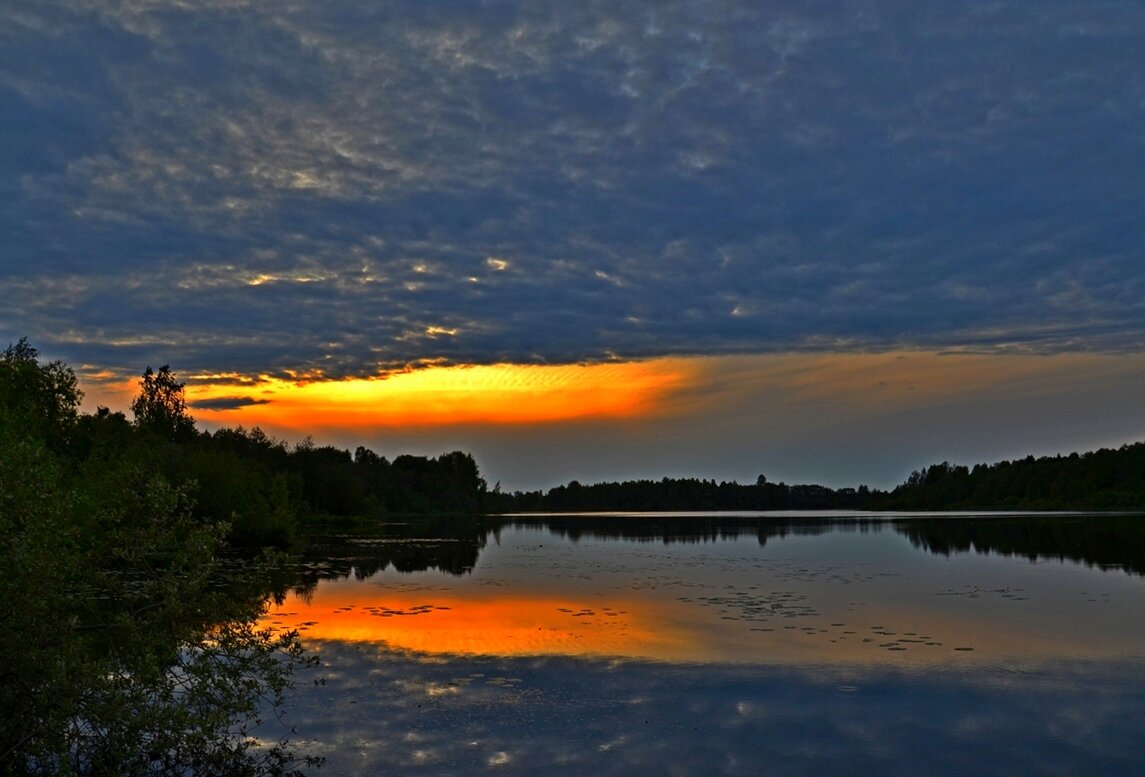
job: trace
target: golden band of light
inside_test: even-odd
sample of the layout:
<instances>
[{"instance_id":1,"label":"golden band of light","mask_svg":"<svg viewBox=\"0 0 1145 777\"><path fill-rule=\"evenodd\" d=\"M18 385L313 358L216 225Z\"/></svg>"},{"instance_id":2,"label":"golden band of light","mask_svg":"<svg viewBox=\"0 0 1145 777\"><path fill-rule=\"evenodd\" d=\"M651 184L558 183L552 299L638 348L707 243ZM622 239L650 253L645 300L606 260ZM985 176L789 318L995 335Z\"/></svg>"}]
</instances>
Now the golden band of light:
<instances>
[{"instance_id":1,"label":"golden band of light","mask_svg":"<svg viewBox=\"0 0 1145 777\"><path fill-rule=\"evenodd\" d=\"M429 367L379 378L295 383L270 378L255 387L251 398L265 404L251 404L232 410L195 409L195 415L211 422L310 431L317 428L410 427L456 424L522 424L556 422L588 418L621 419L651 415L661 401L679 387L691 381L695 368L683 360L661 360L653 362L555 366L499 365L456 367ZM187 387L191 402L216 399L242 393L233 386L207 384Z\"/></svg>"},{"instance_id":2,"label":"golden band of light","mask_svg":"<svg viewBox=\"0 0 1145 777\"><path fill-rule=\"evenodd\" d=\"M790 426L803 430L823 424L838 428L865 418L882 418L926 408L996 404L1008 397L1074 397L1079 380L1092 387L1111 387L1088 401L1106 401L1116 387L1137 385L1145 371L1145 357L1090 354L1022 355L949 354L901 351L876 353L767 354L738 356L671 358L584 365L537 365L431 366L374 378L330 380L318 376L291 380L255 375L183 375L193 416L209 426L256 426L288 437L384 429L412 430L456 426L539 426L586 420L625 421L719 417L731 413L777 433ZM116 382L92 373L84 387L88 404L126 410L138 389L137 381Z\"/></svg>"}]
</instances>

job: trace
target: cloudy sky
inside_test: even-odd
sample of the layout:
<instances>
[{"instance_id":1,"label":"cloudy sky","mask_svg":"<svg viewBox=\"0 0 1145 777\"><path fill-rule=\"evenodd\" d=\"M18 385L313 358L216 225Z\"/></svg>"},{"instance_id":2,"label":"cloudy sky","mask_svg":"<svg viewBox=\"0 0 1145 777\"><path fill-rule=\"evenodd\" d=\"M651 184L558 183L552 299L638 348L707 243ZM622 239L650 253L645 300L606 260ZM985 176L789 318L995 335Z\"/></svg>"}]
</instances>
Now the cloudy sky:
<instances>
[{"instance_id":1,"label":"cloudy sky","mask_svg":"<svg viewBox=\"0 0 1145 777\"><path fill-rule=\"evenodd\" d=\"M89 402L125 409L142 367L169 363L187 383L201 427L257 424L280 437L397 453L472 450L488 479L510 489L661 474L889 486L932 461L974 462L1119 444L1145 436L1145 6L1135 0L752 2L745 0L485 0L0 0L0 341L22 337L80 371Z\"/></svg>"}]
</instances>

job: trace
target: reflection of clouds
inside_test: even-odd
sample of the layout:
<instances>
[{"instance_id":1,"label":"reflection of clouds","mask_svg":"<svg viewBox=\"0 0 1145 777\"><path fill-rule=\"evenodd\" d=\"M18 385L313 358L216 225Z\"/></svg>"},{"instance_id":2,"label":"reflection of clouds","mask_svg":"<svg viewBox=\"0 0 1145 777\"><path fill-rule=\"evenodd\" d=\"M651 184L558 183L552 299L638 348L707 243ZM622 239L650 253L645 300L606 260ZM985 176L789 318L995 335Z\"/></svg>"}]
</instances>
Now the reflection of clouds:
<instances>
[{"instance_id":1,"label":"reflection of clouds","mask_svg":"<svg viewBox=\"0 0 1145 777\"><path fill-rule=\"evenodd\" d=\"M1134 8L971 4L909 10L878 0L863 7L704 2L506 3L493 8L417 3L105 2L11 3L0 15L8 59L0 78L12 129L0 154L5 207L0 223L13 240L2 271L6 280L75 277L88 289L112 289L122 304L108 306L81 295L76 306L28 307L15 292L0 295L0 316L25 323L32 338L89 353L84 331L117 342L144 328L155 341L130 347L128 358L234 370L257 360L277 368L356 374L425 357L488 363L834 347L945 346L1040 350L1137 348L1141 326L1140 226L1125 217L1142 209L1141 188L1126 184L1124 160L1142 156L1139 88L1128 52L1139 50L1145 24ZM432 326L459 330L456 337L410 338Z\"/></svg>"},{"instance_id":2,"label":"reflection of clouds","mask_svg":"<svg viewBox=\"0 0 1145 777\"><path fill-rule=\"evenodd\" d=\"M942 670L911 672L811 667L801 670L543 659L488 659L420 660L416 654L389 653L337 643L321 644L323 686L302 677L284 722L297 728L296 744L328 757L328 771L340 774L371 774L424 765L468 774L495 764L505 773L552 774L757 774L764 764L769 774L915 775L924 762L927 773L945 775L1060 772L1074 774L1115 773L1139 763L1135 725L1145 708L1141 665L1044 665L1019 671L1001 666L966 673Z\"/></svg>"}]
</instances>

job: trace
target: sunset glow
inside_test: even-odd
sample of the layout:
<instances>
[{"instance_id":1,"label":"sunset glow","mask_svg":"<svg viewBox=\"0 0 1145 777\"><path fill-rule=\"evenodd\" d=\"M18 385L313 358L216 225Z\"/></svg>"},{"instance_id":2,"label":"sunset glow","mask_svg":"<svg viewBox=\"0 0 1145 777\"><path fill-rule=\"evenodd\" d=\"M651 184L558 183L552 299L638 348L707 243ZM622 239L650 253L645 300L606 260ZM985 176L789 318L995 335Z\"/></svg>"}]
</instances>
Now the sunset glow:
<instances>
[{"instance_id":1,"label":"sunset glow","mask_svg":"<svg viewBox=\"0 0 1145 777\"><path fill-rule=\"evenodd\" d=\"M663 402L676 388L688 382L696 367L683 360L661 360L653 362L561 366L501 365L424 368L378 378L296 383L269 378L252 387L249 403L232 409L211 409L210 401L246 392L247 388L207 383L188 386L188 401L209 404L193 409L197 418L225 425L263 426L307 432L329 428L394 427L429 427L447 424L522 424L558 422L587 418L622 419L657 415Z\"/></svg>"},{"instance_id":2,"label":"sunset glow","mask_svg":"<svg viewBox=\"0 0 1145 777\"><path fill-rule=\"evenodd\" d=\"M486 477L508 489L547 489L573 479L589 482L622 478L682 475L753 481L761 472L776 481L892 488L920 465L943 460L971 464L998 458L1071 452L1071 440L1086 440L1079 450L1114 447L1134 440L1141 415L1140 392L1145 376L1145 357L1132 354L993 355L901 350L869 353L789 353L678 357L595 364L427 366L368 379L331 380L318 375L290 378L254 374L176 373L185 384L189 410L203 430L254 426L292 445L308 436L316 443L352 450L361 445L388 456L409 453L432 455L458 449L473 453ZM90 412L100 405L127 412L139 382L94 371L84 374L85 405Z\"/></svg>"}]
</instances>

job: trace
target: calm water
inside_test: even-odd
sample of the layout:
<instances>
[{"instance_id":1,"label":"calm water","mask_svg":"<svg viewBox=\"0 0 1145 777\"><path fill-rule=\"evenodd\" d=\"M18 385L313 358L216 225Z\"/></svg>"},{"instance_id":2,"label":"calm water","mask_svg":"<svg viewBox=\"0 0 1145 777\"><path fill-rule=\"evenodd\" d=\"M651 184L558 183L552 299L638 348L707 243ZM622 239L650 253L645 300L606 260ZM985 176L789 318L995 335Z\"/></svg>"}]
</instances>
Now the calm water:
<instances>
[{"instance_id":1,"label":"calm water","mask_svg":"<svg viewBox=\"0 0 1145 777\"><path fill-rule=\"evenodd\" d=\"M299 629L324 666L301 681L285 722L297 728L296 743L329 759L324 774L530 774L1124 774L1145 772L1145 583L1142 518L1088 516L867 518L769 515L587 516L491 519L481 524L393 525L317 542L296 590L266 615L269 624Z\"/></svg>"}]
</instances>

